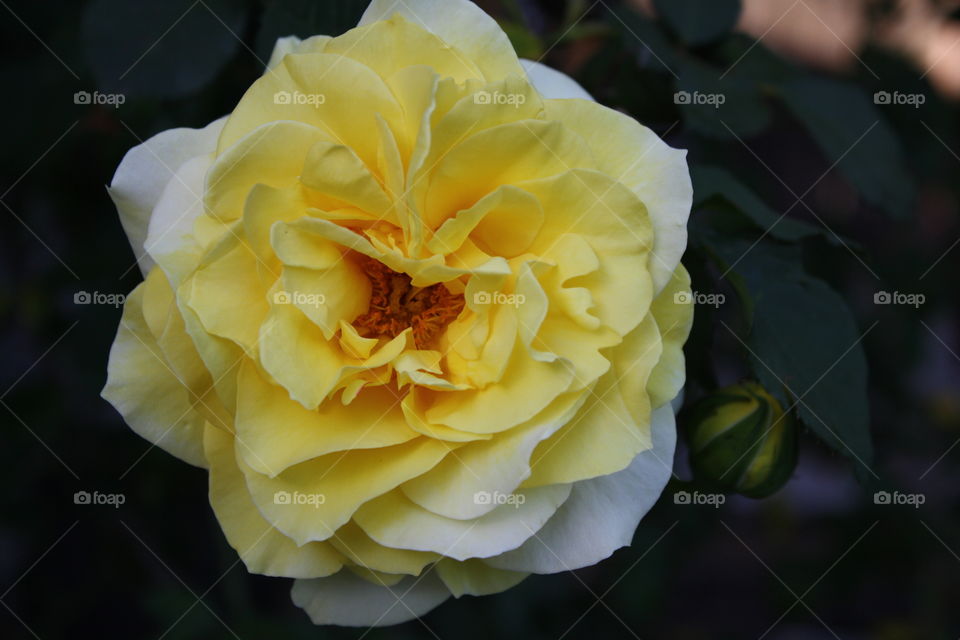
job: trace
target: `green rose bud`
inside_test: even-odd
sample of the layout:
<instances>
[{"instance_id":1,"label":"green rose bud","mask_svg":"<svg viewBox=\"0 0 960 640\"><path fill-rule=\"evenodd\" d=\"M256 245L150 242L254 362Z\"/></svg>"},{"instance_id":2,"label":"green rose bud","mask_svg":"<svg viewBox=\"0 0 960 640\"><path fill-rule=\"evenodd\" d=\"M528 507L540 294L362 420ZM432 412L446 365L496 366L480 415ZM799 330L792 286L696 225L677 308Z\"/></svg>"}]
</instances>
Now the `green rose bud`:
<instances>
[{"instance_id":1,"label":"green rose bud","mask_svg":"<svg viewBox=\"0 0 960 640\"><path fill-rule=\"evenodd\" d=\"M792 416L784 412L779 402L757 383L745 382L722 389L696 403L689 412L687 431L691 465L697 479L750 497L759 498L769 496L785 484L795 468L797 453L797 432Z\"/></svg>"}]
</instances>

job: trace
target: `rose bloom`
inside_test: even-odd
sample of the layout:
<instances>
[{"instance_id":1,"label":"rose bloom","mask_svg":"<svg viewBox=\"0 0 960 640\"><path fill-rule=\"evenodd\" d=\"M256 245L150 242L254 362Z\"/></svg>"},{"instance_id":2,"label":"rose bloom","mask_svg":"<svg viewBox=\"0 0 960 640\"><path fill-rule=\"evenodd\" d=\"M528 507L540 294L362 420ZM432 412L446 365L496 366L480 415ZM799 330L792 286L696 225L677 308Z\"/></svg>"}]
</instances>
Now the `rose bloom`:
<instances>
[{"instance_id":1,"label":"rose bloom","mask_svg":"<svg viewBox=\"0 0 960 640\"><path fill-rule=\"evenodd\" d=\"M673 400L684 383L683 345L692 322L688 276L680 264L692 194L685 152L672 149L632 118L597 104L570 77L518 57L496 22L467 0L373 0L358 27L340 36L280 39L265 74L250 87L231 114L205 127L164 131L126 153L109 189L146 278L127 298L103 393L136 432L170 453L209 472L209 499L228 542L252 573L295 578L292 599L316 624L387 625L421 616L450 596L499 593L534 573L546 574L589 566L627 544L671 475L675 438Z\"/></svg>"}]
</instances>

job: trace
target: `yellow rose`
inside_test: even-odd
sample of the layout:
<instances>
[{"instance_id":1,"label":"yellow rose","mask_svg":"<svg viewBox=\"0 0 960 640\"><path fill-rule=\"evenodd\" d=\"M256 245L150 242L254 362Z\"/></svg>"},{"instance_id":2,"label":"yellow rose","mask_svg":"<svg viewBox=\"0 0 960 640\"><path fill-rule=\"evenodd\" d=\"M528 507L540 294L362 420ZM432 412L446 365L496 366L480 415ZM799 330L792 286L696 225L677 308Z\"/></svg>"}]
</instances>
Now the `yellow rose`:
<instances>
[{"instance_id":1,"label":"yellow rose","mask_svg":"<svg viewBox=\"0 0 960 640\"><path fill-rule=\"evenodd\" d=\"M574 81L537 63L519 60L497 23L467 0L373 0L358 27L337 38L281 39L264 76L253 84L230 115L203 128L167 130L127 153L109 189L146 277L127 299L103 394L138 434L193 465L209 469L210 501L227 539L251 572L296 578L292 598L317 624L384 625L420 616L451 595L499 593L532 573L551 573L592 565L626 544L670 477L675 439L672 401L684 383L683 345L692 321L688 277L680 264L692 194L686 158L633 119L597 104Z\"/></svg>"}]
</instances>

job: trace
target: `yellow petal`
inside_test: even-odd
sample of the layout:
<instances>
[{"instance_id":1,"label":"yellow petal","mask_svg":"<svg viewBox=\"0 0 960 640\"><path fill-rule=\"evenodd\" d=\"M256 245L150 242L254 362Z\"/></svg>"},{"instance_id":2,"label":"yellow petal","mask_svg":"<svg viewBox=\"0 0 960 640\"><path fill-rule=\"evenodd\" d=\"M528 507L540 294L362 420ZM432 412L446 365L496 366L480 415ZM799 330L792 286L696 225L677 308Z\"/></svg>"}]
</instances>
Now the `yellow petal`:
<instances>
[{"instance_id":1,"label":"yellow petal","mask_svg":"<svg viewBox=\"0 0 960 640\"><path fill-rule=\"evenodd\" d=\"M530 251L539 254L549 254L561 238L573 234L581 236L592 248L599 262L599 269L577 278L576 285L589 291L595 305L593 312L602 323L622 335L634 328L647 313L654 292L648 269L653 241L653 234L645 207L634 193L607 175L591 170L573 170L553 177L521 183L520 187L536 196L547 215L540 233ZM553 259L563 265L563 257L552 253Z\"/></svg>"},{"instance_id":2,"label":"yellow petal","mask_svg":"<svg viewBox=\"0 0 960 640\"><path fill-rule=\"evenodd\" d=\"M404 484L401 489L409 499L434 513L449 518L464 520L480 517L497 507L497 502L477 499L481 495L509 495L530 475L530 457L535 447L561 427L573 416L586 397L581 393L569 393L563 395L532 419L506 432L497 434L489 440L465 444L427 473Z\"/></svg>"},{"instance_id":3,"label":"yellow petal","mask_svg":"<svg viewBox=\"0 0 960 640\"><path fill-rule=\"evenodd\" d=\"M536 533L566 500L570 493L570 486L562 484L520 491L512 498L512 502L503 504L481 517L471 520L456 520L437 515L420 507L405 497L401 491L392 491L364 505L355 515L355 521L372 539L387 546L425 551L433 551L454 559L463 560L474 557L489 557L517 547Z\"/></svg>"},{"instance_id":4,"label":"yellow petal","mask_svg":"<svg viewBox=\"0 0 960 640\"><path fill-rule=\"evenodd\" d=\"M682 390L686 377L683 347L692 327L694 312L694 305L683 301L690 301L690 277L681 263L667 284L651 305L651 312L658 325L663 345L663 353L647 384L647 389L654 409L672 400Z\"/></svg>"},{"instance_id":5,"label":"yellow petal","mask_svg":"<svg viewBox=\"0 0 960 640\"><path fill-rule=\"evenodd\" d=\"M668 282L686 247L687 239L686 225L692 205L692 184L686 160L686 151L671 148L652 131L626 115L590 100L545 100L546 118L558 120L582 136L595 152L599 170L609 174L635 192L648 210L655 234L654 251L650 266L655 291L659 292Z\"/></svg>"},{"instance_id":6,"label":"yellow petal","mask_svg":"<svg viewBox=\"0 0 960 640\"><path fill-rule=\"evenodd\" d=\"M254 185L259 184L277 188L285 188L296 184L309 152L317 142L331 140L330 135L318 127L300 122L281 121L267 123L254 129L220 153L207 175L204 197L205 209L214 216L224 221L235 220L242 215L246 198Z\"/></svg>"},{"instance_id":7,"label":"yellow petal","mask_svg":"<svg viewBox=\"0 0 960 640\"><path fill-rule=\"evenodd\" d=\"M247 489L242 475L235 462L233 436L207 424L204 434L204 450L210 470L209 495L211 505L231 547L235 549L250 572L273 576L300 578L313 578L327 576L337 572L343 564L343 558L332 546L324 542L313 542L300 546L269 524L256 508Z\"/></svg>"},{"instance_id":8,"label":"yellow petal","mask_svg":"<svg viewBox=\"0 0 960 640\"><path fill-rule=\"evenodd\" d=\"M349 560L356 564L376 571L393 574L419 575L424 567L440 559L439 555L434 553L391 548L376 543L357 525L352 520L336 531L328 542Z\"/></svg>"},{"instance_id":9,"label":"yellow petal","mask_svg":"<svg viewBox=\"0 0 960 640\"><path fill-rule=\"evenodd\" d=\"M359 157L347 146L326 141L319 141L312 146L301 168L301 182L311 189L344 202L349 205L370 213L380 219L385 219L391 211L393 205L381 185Z\"/></svg>"},{"instance_id":10,"label":"yellow petal","mask_svg":"<svg viewBox=\"0 0 960 640\"><path fill-rule=\"evenodd\" d=\"M580 411L568 424L538 446L532 457L532 474L523 486L532 487L564 482L572 482L610 474L625 468L638 453L651 447L649 400L643 390L649 374L659 359L661 348L656 326L652 319L647 319L614 350L623 350L622 369L614 368L598 380ZM629 383L637 378L638 384Z\"/></svg>"},{"instance_id":11,"label":"yellow petal","mask_svg":"<svg viewBox=\"0 0 960 640\"><path fill-rule=\"evenodd\" d=\"M443 424L458 430L479 433L491 433L502 432L531 418L546 407L568 388L573 380L573 371L566 361L542 362L534 361L522 346L516 346L503 377L499 382L479 390L436 392L435 400L426 413L426 418L429 422Z\"/></svg>"},{"instance_id":12,"label":"yellow petal","mask_svg":"<svg viewBox=\"0 0 960 640\"><path fill-rule=\"evenodd\" d=\"M436 566L436 571L441 579L454 596L458 598L464 595L482 596L501 592L518 584L530 574L499 569L490 566L480 559L473 559L462 561L443 559Z\"/></svg>"},{"instance_id":13,"label":"yellow petal","mask_svg":"<svg viewBox=\"0 0 960 640\"><path fill-rule=\"evenodd\" d=\"M197 315L204 327L209 333L232 341L251 354L255 352L260 328L267 314L267 289L261 281L256 255L249 246L231 233L215 251L206 258L200 268L191 276L192 288L187 304Z\"/></svg>"},{"instance_id":14,"label":"yellow petal","mask_svg":"<svg viewBox=\"0 0 960 640\"><path fill-rule=\"evenodd\" d=\"M336 142L352 149L368 167L375 167L379 142L376 127L377 113L391 123L400 121L400 109L389 89L378 75L366 65L346 57L324 53L288 54L279 65L256 81L246 93L228 119L218 142L218 153L222 153L243 137L263 124L287 120L301 122L322 129Z\"/></svg>"},{"instance_id":15,"label":"yellow petal","mask_svg":"<svg viewBox=\"0 0 960 640\"><path fill-rule=\"evenodd\" d=\"M246 361L239 369L236 427L239 444L238 453L249 467L259 473L274 476L291 466L329 453L357 449L371 449L404 443L418 436L406 423L394 392L374 387L364 391L359 401L346 407L336 398L328 399L315 411L308 410L292 399L284 389L268 382L252 362Z\"/></svg>"},{"instance_id":16,"label":"yellow petal","mask_svg":"<svg viewBox=\"0 0 960 640\"><path fill-rule=\"evenodd\" d=\"M247 485L260 511L280 530L301 545L312 541L326 540L351 519L355 511L366 502L391 490L401 483L425 472L437 464L455 445L420 437L403 444L378 449L346 451L327 455L290 467L273 479L255 472L238 459L238 463L246 478Z\"/></svg>"},{"instance_id":17,"label":"yellow petal","mask_svg":"<svg viewBox=\"0 0 960 640\"><path fill-rule=\"evenodd\" d=\"M373 0L361 18L360 26L383 20L398 14L434 33L449 46L455 47L468 59L475 62L488 80L496 79L509 74L519 75L523 72L510 41L494 19L474 4L465 0L405 0L401 2L394 0Z\"/></svg>"},{"instance_id":18,"label":"yellow petal","mask_svg":"<svg viewBox=\"0 0 960 640\"><path fill-rule=\"evenodd\" d=\"M353 29L327 43L325 53L344 55L358 61L375 70L383 77L389 77L400 69L417 65L429 65L442 75L451 77L461 82L468 78L478 78L482 76L474 61L456 49L457 42L446 43L422 26L414 23L401 14Z\"/></svg>"},{"instance_id":19,"label":"yellow petal","mask_svg":"<svg viewBox=\"0 0 960 640\"><path fill-rule=\"evenodd\" d=\"M458 249L469 236L488 254L511 258L526 251L538 233L543 222L544 212L536 198L521 189L505 184L482 198L473 206L457 213L454 217L446 219L427 244L427 249L433 253L452 253Z\"/></svg>"},{"instance_id":20,"label":"yellow petal","mask_svg":"<svg viewBox=\"0 0 960 640\"><path fill-rule=\"evenodd\" d=\"M487 129L462 141L448 152L431 172L431 179L423 214L429 226L436 228L445 220L461 210L471 207L484 196L503 184L516 184L534 179L557 175L577 167L593 167L594 163L591 151L580 137L557 123L537 120L522 120Z\"/></svg>"},{"instance_id":21,"label":"yellow petal","mask_svg":"<svg viewBox=\"0 0 960 640\"><path fill-rule=\"evenodd\" d=\"M175 375L165 361L154 336L149 329L142 313L143 294L146 287L145 283L138 286L127 298L117 335L110 352L107 381L101 395L117 409L127 423L137 434L177 457L196 466L206 466L202 448L203 419L193 408L194 402L188 389Z\"/></svg>"}]
</instances>

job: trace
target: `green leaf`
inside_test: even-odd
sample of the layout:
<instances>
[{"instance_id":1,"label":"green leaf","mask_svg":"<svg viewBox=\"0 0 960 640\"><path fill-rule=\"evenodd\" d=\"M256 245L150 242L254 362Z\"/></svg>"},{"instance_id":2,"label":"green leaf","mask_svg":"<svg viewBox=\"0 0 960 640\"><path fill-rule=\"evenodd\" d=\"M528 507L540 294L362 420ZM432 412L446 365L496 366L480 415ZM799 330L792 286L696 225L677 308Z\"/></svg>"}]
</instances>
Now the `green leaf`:
<instances>
[{"instance_id":1,"label":"green leaf","mask_svg":"<svg viewBox=\"0 0 960 640\"><path fill-rule=\"evenodd\" d=\"M770 124L771 114L761 87L754 79L741 75L731 75L721 79L722 71L685 56L677 60L676 67L679 77L674 101L683 115L685 123L693 130L711 138L724 139L749 138L763 131Z\"/></svg>"},{"instance_id":2,"label":"green leaf","mask_svg":"<svg viewBox=\"0 0 960 640\"><path fill-rule=\"evenodd\" d=\"M789 408L795 404L800 420L827 445L850 459L859 471L868 470L872 460L872 445L868 426L867 367L861 341L862 335L844 299L823 282L806 274L801 267L799 249L762 241L752 248L745 239L716 241L714 247L744 280L754 299L753 321L748 334L737 336L745 345L757 379Z\"/></svg>"},{"instance_id":3,"label":"green leaf","mask_svg":"<svg viewBox=\"0 0 960 640\"><path fill-rule=\"evenodd\" d=\"M261 24L256 39L256 47L263 60L267 60L278 38L289 36L296 36L303 39L316 35L324 35L337 36L356 26L370 0L339 0L335 2L315 0L273 0L267 4L261 19Z\"/></svg>"},{"instance_id":4,"label":"green leaf","mask_svg":"<svg viewBox=\"0 0 960 640\"><path fill-rule=\"evenodd\" d=\"M914 197L913 181L907 170L899 141L891 128L868 96L862 89L830 79L807 76L787 82L781 86L782 96L787 106L811 133L830 163L837 162L839 168L866 200L882 208L892 215L902 217L909 213Z\"/></svg>"},{"instance_id":5,"label":"green leaf","mask_svg":"<svg viewBox=\"0 0 960 640\"><path fill-rule=\"evenodd\" d=\"M82 36L85 53L100 90L127 95L169 98L181 97L195 92L209 83L237 51L247 19L246 5L240 0L207 0L203 3L195 3L190 0L143 0L139 2L124 0L94 0L87 8L83 19Z\"/></svg>"},{"instance_id":6,"label":"green leaf","mask_svg":"<svg viewBox=\"0 0 960 640\"><path fill-rule=\"evenodd\" d=\"M668 73L672 76L678 75L674 69L678 65L679 54L655 21L650 20L633 10L607 7L611 17L610 21L619 32L625 48L632 53L638 65L643 68Z\"/></svg>"},{"instance_id":7,"label":"green leaf","mask_svg":"<svg viewBox=\"0 0 960 640\"><path fill-rule=\"evenodd\" d=\"M654 0L655 10L685 44L696 46L716 40L727 33L735 26L741 11L741 0Z\"/></svg>"},{"instance_id":8,"label":"green leaf","mask_svg":"<svg viewBox=\"0 0 960 640\"><path fill-rule=\"evenodd\" d=\"M702 207L717 207L724 203L741 213L762 231L777 239L793 242L817 235L823 235L833 242L837 240L824 228L815 226L777 213L727 171L718 167L695 165L690 168L694 187L694 205Z\"/></svg>"}]
</instances>

